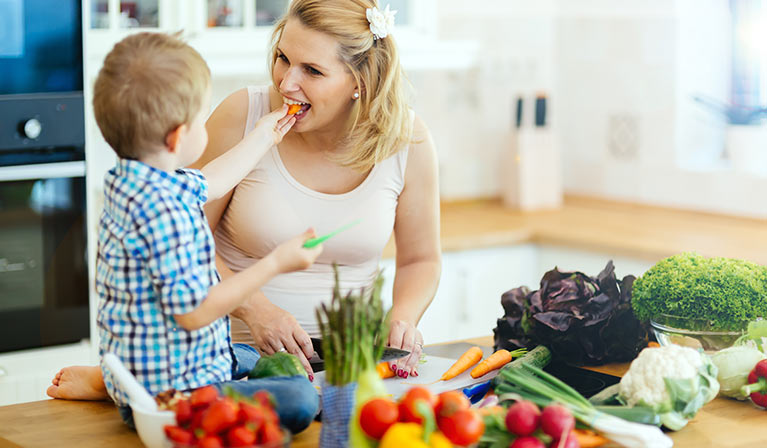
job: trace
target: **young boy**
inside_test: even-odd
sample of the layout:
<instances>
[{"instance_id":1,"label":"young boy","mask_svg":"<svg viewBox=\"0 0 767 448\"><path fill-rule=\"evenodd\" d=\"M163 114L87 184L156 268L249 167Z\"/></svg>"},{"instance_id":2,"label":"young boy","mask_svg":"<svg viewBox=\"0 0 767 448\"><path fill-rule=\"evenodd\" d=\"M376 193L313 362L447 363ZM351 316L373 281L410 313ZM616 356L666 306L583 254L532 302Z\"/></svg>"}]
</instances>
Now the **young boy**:
<instances>
[{"instance_id":1,"label":"young boy","mask_svg":"<svg viewBox=\"0 0 767 448\"><path fill-rule=\"evenodd\" d=\"M102 134L119 158L118 164L105 176L105 202L99 225L96 289L101 298L97 318L100 339L99 356L114 352L152 395L171 388L186 390L225 383L248 395L259 389L267 389L276 397L282 423L295 431L309 425L317 409L317 392L304 377L241 381L230 381L245 376L259 356L250 346L230 344L228 314L276 274L308 268L320 253L322 248L304 249L303 242L314 235L312 229L282 244L251 267L220 283L216 269L214 241L202 208L206 200L220 198L254 168L261 157L288 132L296 119L287 113L287 107L265 116L241 143L200 170L182 169L199 158L208 142L205 121L211 104L210 71L199 53L175 37L158 33L137 33L124 39L109 53L95 83L93 101L95 117ZM122 417L131 425L128 397L101 361L101 368L108 393L120 408Z\"/></svg>"}]
</instances>

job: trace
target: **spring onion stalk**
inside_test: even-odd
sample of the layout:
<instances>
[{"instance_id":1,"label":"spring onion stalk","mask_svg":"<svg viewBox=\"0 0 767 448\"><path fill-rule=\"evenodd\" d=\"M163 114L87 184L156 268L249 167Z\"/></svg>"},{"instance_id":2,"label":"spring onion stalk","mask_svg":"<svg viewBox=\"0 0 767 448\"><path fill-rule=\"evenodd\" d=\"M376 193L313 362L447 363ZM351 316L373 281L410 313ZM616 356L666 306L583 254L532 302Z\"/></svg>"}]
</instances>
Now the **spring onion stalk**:
<instances>
[{"instance_id":1,"label":"spring onion stalk","mask_svg":"<svg viewBox=\"0 0 767 448\"><path fill-rule=\"evenodd\" d=\"M333 386L342 386L356 382L355 407L350 424L349 440L350 446L363 448L376 446L376 442L365 435L359 424L359 413L363 404L373 397L386 396L386 390L375 368L383 353L388 336L388 314L384 313L383 306L380 295L384 278L379 274L371 288L364 288L357 293L351 291L345 295L341 295L338 269L334 264L335 280L332 301L328 304L323 304L315 311L322 336L323 351L326 373L326 381Z\"/></svg>"},{"instance_id":2,"label":"spring onion stalk","mask_svg":"<svg viewBox=\"0 0 767 448\"><path fill-rule=\"evenodd\" d=\"M568 408L576 419L602 433L608 438L628 448L670 448L674 443L658 427L628 421L598 410L590 402L571 387L552 375L538 368L528 364L522 364L521 368L505 369L500 372L501 380L496 383L495 390L501 400L508 399L522 399L531 401L542 407L554 402L558 403Z\"/></svg>"}]
</instances>

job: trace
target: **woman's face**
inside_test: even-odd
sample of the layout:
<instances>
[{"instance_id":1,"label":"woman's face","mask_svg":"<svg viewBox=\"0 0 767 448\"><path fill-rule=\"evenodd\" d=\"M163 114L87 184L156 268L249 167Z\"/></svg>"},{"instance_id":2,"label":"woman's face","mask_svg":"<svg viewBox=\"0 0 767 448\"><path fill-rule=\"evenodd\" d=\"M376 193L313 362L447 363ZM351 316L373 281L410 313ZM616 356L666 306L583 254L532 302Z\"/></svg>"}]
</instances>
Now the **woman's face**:
<instances>
[{"instance_id":1,"label":"woman's face","mask_svg":"<svg viewBox=\"0 0 767 448\"><path fill-rule=\"evenodd\" d=\"M354 78L346 66L338 57L338 42L329 35L307 28L298 19L288 19L277 47L277 57L272 74L274 82L283 98L283 102L290 104L303 104L300 111L296 114L297 121L292 130L299 132L319 130L328 131L344 126L351 110L355 85Z\"/></svg>"}]
</instances>

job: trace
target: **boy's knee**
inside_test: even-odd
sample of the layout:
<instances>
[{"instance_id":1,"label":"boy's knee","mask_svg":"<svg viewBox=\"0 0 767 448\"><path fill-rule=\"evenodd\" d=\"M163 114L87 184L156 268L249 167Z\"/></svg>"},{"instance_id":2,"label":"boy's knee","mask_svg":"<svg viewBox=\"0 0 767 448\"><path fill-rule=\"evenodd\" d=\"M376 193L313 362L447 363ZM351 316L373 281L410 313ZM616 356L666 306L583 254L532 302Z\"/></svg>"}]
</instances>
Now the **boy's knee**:
<instances>
[{"instance_id":1,"label":"boy's knee","mask_svg":"<svg viewBox=\"0 0 767 448\"><path fill-rule=\"evenodd\" d=\"M319 409L319 397L315 388L309 380L301 375L288 378L280 378L285 380L288 387L281 390L275 397L278 403L277 409L282 425L289 429L293 433L297 433L304 430L311 424Z\"/></svg>"}]
</instances>

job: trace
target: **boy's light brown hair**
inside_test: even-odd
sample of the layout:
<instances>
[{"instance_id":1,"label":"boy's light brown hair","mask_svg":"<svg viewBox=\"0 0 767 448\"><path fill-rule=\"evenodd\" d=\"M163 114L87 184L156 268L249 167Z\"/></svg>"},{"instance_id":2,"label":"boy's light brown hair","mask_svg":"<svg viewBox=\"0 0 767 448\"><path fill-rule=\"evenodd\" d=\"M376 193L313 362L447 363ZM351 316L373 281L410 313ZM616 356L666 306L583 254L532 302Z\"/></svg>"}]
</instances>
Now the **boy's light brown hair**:
<instances>
[{"instance_id":1,"label":"boy's light brown hair","mask_svg":"<svg viewBox=\"0 0 767 448\"><path fill-rule=\"evenodd\" d=\"M210 70L201 55L176 35L144 32L131 35L116 44L107 56L95 82L93 101L95 118L103 136L120 158L136 159L165 145L165 139L168 133L181 125L190 123L199 112L210 83Z\"/></svg>"}]
</instances>

